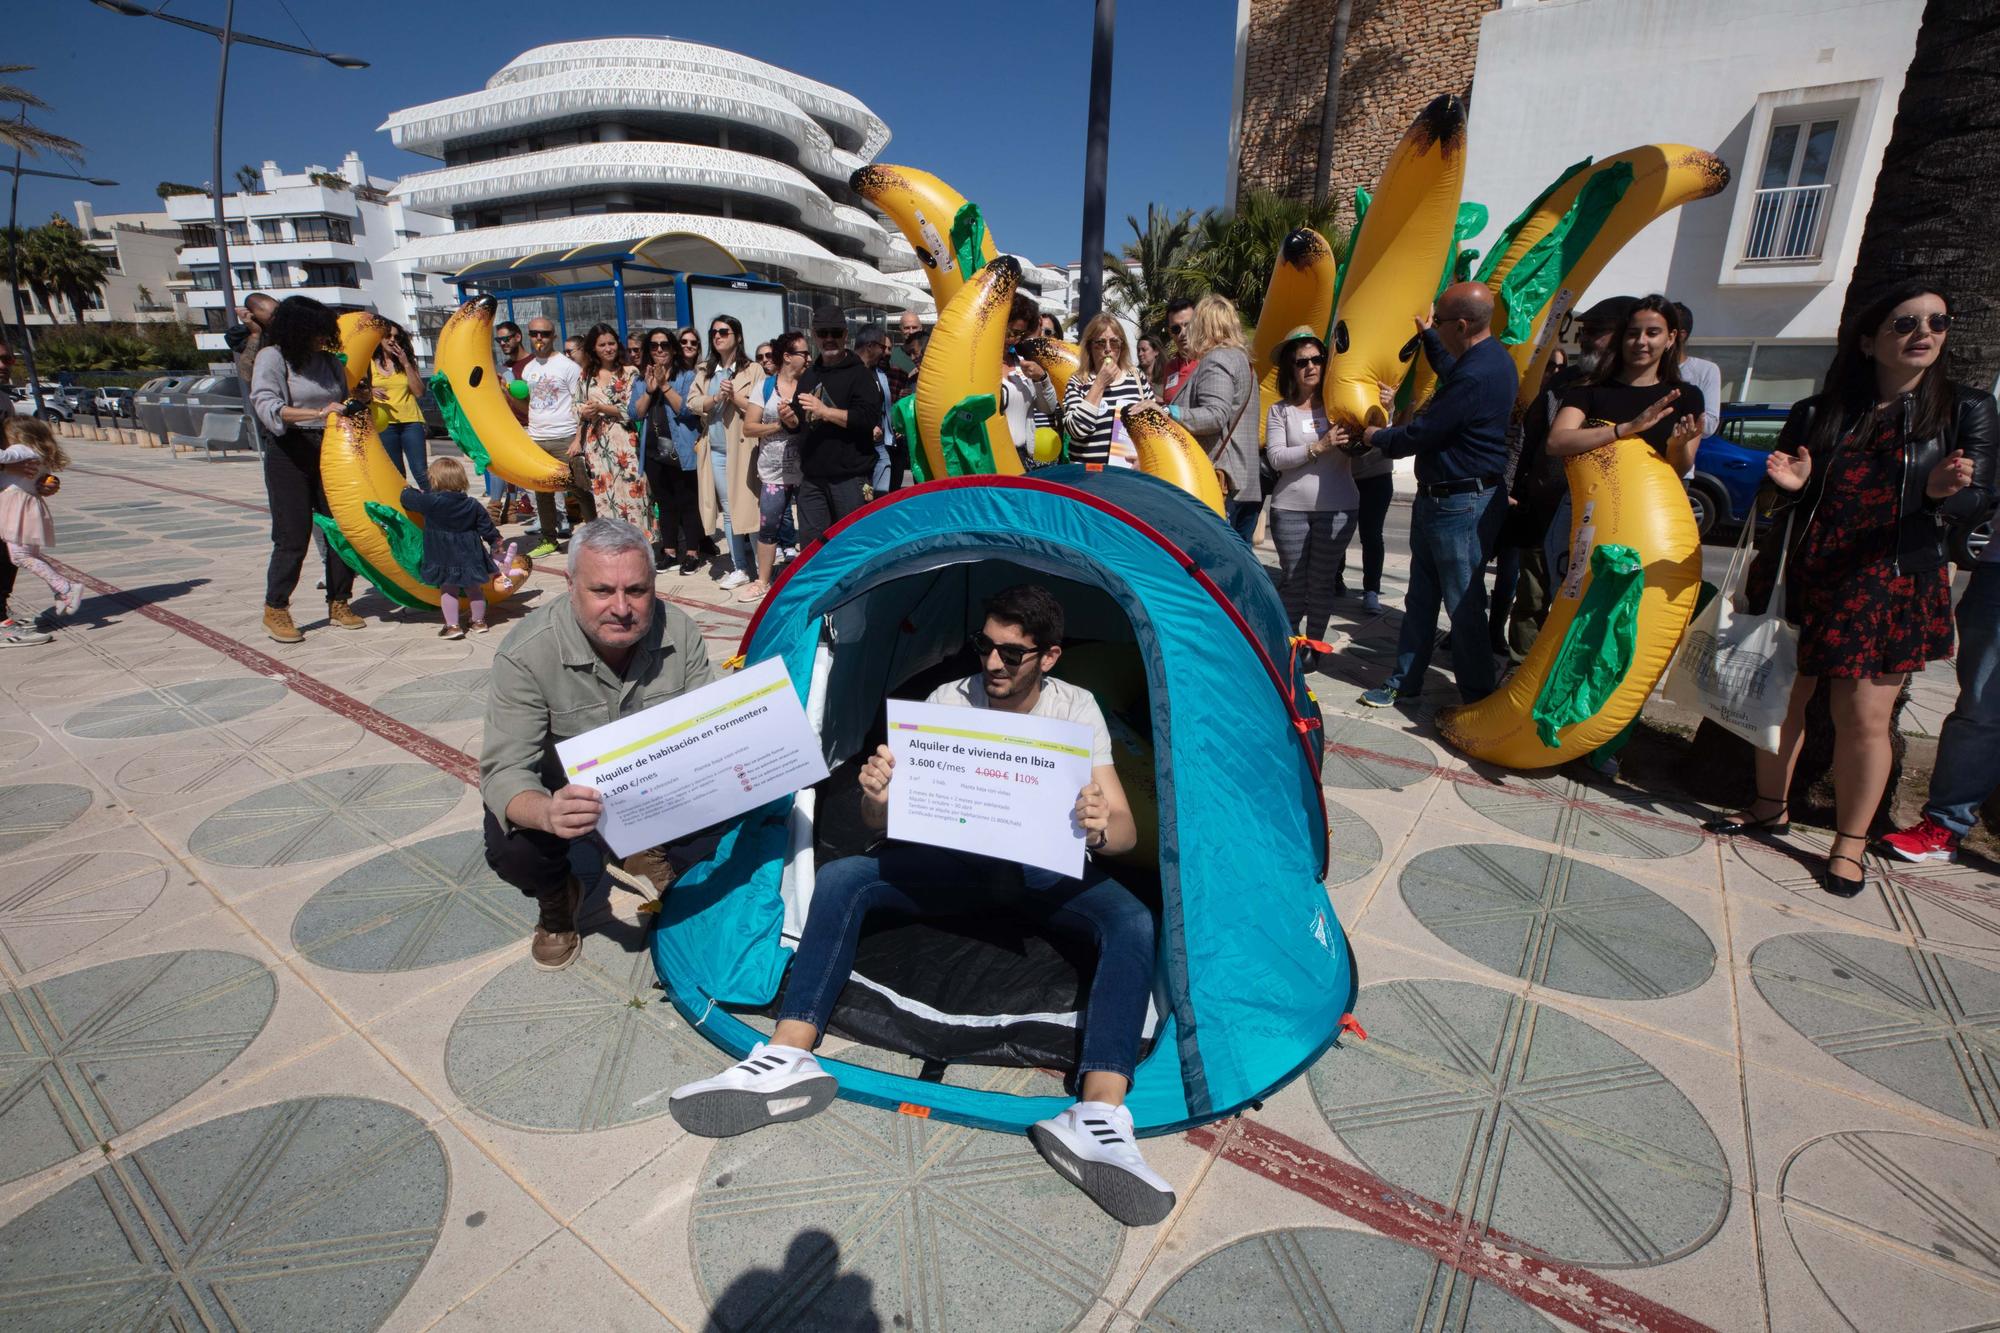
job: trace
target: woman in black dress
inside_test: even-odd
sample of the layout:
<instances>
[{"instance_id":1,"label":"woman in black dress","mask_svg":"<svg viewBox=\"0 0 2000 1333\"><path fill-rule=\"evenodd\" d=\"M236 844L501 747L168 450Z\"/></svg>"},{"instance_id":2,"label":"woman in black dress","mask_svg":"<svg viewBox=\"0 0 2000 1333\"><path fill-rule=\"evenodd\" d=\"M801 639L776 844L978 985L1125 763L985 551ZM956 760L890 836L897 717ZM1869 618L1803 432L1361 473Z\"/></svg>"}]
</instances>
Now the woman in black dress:
<instances>
[{"instance_id":1,"label":"woman in black dress","mask_svg":"<svg viewBox=\"0 0 2000 1333\"><path fill-rule=\"evenodd\" d=\"M1830 703L1835 729L1836 835L1820 880L1827 892L1852 897L1866 885L1862 855L1891 770L1891 718L1905 675L1951 653L1953 638L1945 524L1983 516L1993 501L2000 422L1992 395L1955 386L1946 377L1940 358L1952 320L1946 300L1929 286L1911 282L1889 289L1866 304L1845 323L1823 392L1795 405L1767 462L1767 479L1777 501L1745 594L1752 605L1763 605L1775 583L1780 547L1786 545L1786 615L1799 629L1798 672L1776 754L1756 754L1758 799L1746 812L1705 826L1720 835L1789 829L1787 798L1803 732L1805 709L1821 675L1831 678Z\"/></svg>"}]
</instances>

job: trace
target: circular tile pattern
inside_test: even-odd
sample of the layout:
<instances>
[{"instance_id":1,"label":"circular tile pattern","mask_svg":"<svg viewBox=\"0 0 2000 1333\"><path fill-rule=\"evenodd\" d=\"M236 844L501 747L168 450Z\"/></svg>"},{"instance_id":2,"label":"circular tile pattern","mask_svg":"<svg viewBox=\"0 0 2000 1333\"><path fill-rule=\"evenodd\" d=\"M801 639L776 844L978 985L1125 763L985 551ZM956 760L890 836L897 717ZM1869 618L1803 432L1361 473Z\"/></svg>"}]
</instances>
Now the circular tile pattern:
<instances>
[{"instance_id":1,"label":"circular tile pattern","mask_svg":"<svg viewBox=\"0 0 2000 1333\"><path fill-rule=\"evenodd\" d=\"M1325 787L1360 790L1403 789L1431 776L1437 760L1420 741L1404 733L1382 726L1329 713L1323 720L1325 752L1320 780Z\"/></svg>"},{"instance_id":2,"label":"circular tile pattern","mask_svg":"<svg viewBox=\"0 0 2000 1333\"><path fill-rule=\"evenodd\" d=\"M0 787L0 856L4 856L64 830L89 810L94 798L88 788L64 783L30 783Z\"/></svg>"},{"instance_id":3,"label":"circular tile pattern","mask_svg":"<svg viewBox=\"0 0 2000 1333\"><path fill-rule=\"evenodd\" d=\"M127 852L74 851L38 857L16 857L7 863L7 894L0 901L0 956L17 975L30 973L97 943L147 910L163 890L169 873L166 863L149 855Z\"/></svg>"},{"instance_id":4,"label":"circular tile pattern","mask_svg":"<svg viewBox=\"0 0 2000 1333\"><path fill-rule=\"evenodd\" d=\"M328 858L413 834L450 811L467 790L458 779L422 763L345 768L290 782L245 797L201 820L187 838L190 853L215 864L244 867L273 867Z\"/></svg>"},{"instance_id":5,"label":"circular tile pattern","mask_svg":"<svg viewBox=\"0 0 2000 1333\"><path fill-rule=\"evenodd\" d=\"M70 973L0 998L0 1139L8 1148L0 1163L0 1183L26 1176L129 1131L188 1096L228 1065L261 1031L275 1002L276 978L256 960L226 951L187 951L127 959Z\"/></svg>"},{"instance_id":6,"label":"circular tile pattern","mask_svg":"<svg viewBox=\"0 0 2000 1333\"><path fill-rule=\"evenodd\" d=\"M358 746L364 734L359 726L331 713L315 710L246 720L179 737L125 762L115 777L117 787L131 792L201 798L287 778L338 760Z\"/></svg>"},{"instance_id":7,"label":"circular tile pattern","mask_svg":"<svg viewBox=\"0 0 2000 1333\"><path fill-rule=\"evenodd\" d=\"M1382 843L1373 828L1363 817L1347 807L1329 800L1326 804L1329 833L1328 870L1324 882L1330 889L1354 882L1376 869L1382 858Z\"/></svg>"},{"instance_id":8,"label":"circular tile pattern","mask_svg":"<svg viewBox=\"0 0 2000 1333\"><path fill-rule=\"evenodd\" d=\"M1992 1327L2000 1311L2000 1255L1991 1224L1992 1200L2000 1194L2000 1164L1991 1148L1972 1147L1927 1136L1880 1130L1835 1133L1806 1143L1781 1169L1778 1188L1781 1213L1789 1239L1822 1291L1854 1329L1908 1327L1912 1310L1922 1310L1922 1325L1933 1328Z\"/></svg>"},{"instance_id":9,"label":"circular tile pattern","mask_svg":"<svg viewBox=\"0 0 2000 1333\"><path fill-rule=\"evenodd\" d=\"M314 1329L370 1331L386 1321L429 1257L441 1230L448 1184L443 1146L416 1116L384 1102L350 1097L314 1097L281 1102L209 1121L123 1156L30 1209L0 1230L0 1327L296 1328L307 1310Z\"/></svg>"},{"instance_id":10,"label":"circular tile pattern","mask_svg":"<svg viewBox=\"0 0 2000 1333\"><path fill-rule=\"evenodd\" d=\"M1155 1301L1139 1327L1160 1333L1233 1333L1246 1329L1322 1333L1326 1330L1429 1329L1477 1330L1481 1333L1549 1333L1553 1326L1515 1296L1476 1281L1419 1249L1370 1233L1324 1228L1294 1228L1248 1236L1204 1258L1172 1282Z\"/></svg>"},{"instance_id":11,"label":"circular tile pattern","mask_svg":"<svg viewBox=\"0 0 2000 1333\"><path fill-rule=\"evenodd\" d=\"M292 922L293 947L321 966L356 972L408 971L466 958L523 940L535 924L536 911L523 893L498 879L485 862L483 833L471 829L392 850L344 872L315 893Z\"/></svg>"},{"instance_id":12,"label":"circular tile pattern","mask_svg":"<svg viewBox=\"0 0 2000 1333\"><path fill-rule=\"evenodd\" d=\"M1462 981L1393 981L1364 988L1355 1006L1371 1036L1315 1063L1308 1080L1327 1123L1372 1171L1454 1211L1571 1262L1601 1269L1657 1264L1685 1255L1709 1240L1731 1203L1731 1172L1716 1138L1693 1105L1651 1063L1586 1023L1514 994Z\"/></svg>"},{"instance_id":13,"label":"circular tile pattern","mask_svg":"<svg viewBox=\"0 0 2000 1333\"><path fill-rule=\"evenodd\" d=\"M1615 794L1560 774L1502 773L1490 784L1461 781L1456 787L1466 805L1510 831L1564 847L1598 854L1648 859L1662 859L1684 855L1702 846L1705 840L1692 816L1634 789L1622 789Z\"/></svg>"},{"instance_id":14,"label":"circular tile pattern","mask_svg":"<svg viewBox=\"0 0 2000 1333\"><path fill-rule=\"evenodd\" d=\"M640 929L613 921L584 936L582 958L559 973L541 972L526 956L498 973L474 996L451 1028L445 1051L445 1073L454 1092L478 1113L497 1122L534 1130L584 1132L657 1118L667 1114L667 1093L680 1084L715 1073L728 1063L719 1050L689 1029L655 984L655 976Z\"/></svg>"},{"instance_id":15,"label":"circular tile pattern","mask_svg":"<svg viewBox=\"0 0 2000 1333\"><path fill-rule=\"evenodd\" d=\"M1958 958L1875 938L1820 932L1783 935L1763 942L1750 955L1751 976L1760 994L1785 1021L1834 1058L1871 1079L1942 1114L1976 1125L2000 1129L2000 973Z\"/></svg>"},{"instance_id":16,"label":"circular tile pattern","mask_svg":"<svg viewBox=\"0 0 2000 1333\"><path fill-rule=\"evenodd\" d=\"M1852 899L1836 899L1819 888L1817 877L1832 843L1831 832L1794 825L1794 831L1782 844L1770 845L1748 837L1728 840L1724 864L1750 872L1749 885L1769 885L1818 912L1835 913L1868 925L1907 934L1921 943L1935 943L1984 952L2000 952L2000 894L1994 893L1992 872L1969 864L1914 864L1873 852L1864 853L1869 889ZM1747 878L1737 871L1731 880Z\"/></svg>"},{"instance_id":17,"label":"circular tile pattern","mask_svg":"<svg viewBox=\"0 0 2000 1333\"><path fill-rule=\"evenodd\" d=\"M837 1101L819 1116L766 1133L719 1141L706 1160L689 1222L697 1276L718 1329L782 1328L963 1329L1055 1333L1081 1322L1101 1294L1120 1253L1123 1229L1047 1166L1024 1135L992 1133ZM1059 1092L1057 1081L1031 1069L960 1069L975 1086L1032 1094ZM842 1057L873 1065L898 1059L877 1051L842 1052Z\"/></svg>"},{"instance_id":18,"label":"circular tile pattern","mask_svg":"<svg viewBox=\"0 0 2000 1333\"><path fill-rule=\"evenodd\" d=\"M0 770L17 767L31 757L40 746L40 739L33 734L13 731L0 731Z\"/></svg>"},{"instance_id":19,"label":"circular tile pattern","mask_svg":"<svg viewBox=\"0 0 2000 1333\"><path fill-rule=\"evenodd\" d=\"M288 688L280 681L259 677L200 680L160 687L104 701L72 716L64 727L71 735L87 739L119 739L144 737L200 729L229 722L266 708L284 698Z\"/></svg>"},{"instance_id":20,"label":"circular tile pattern","mask_svg":"<svg viewBox=\"0 0 2000 1333\"><path fill-rule=\"evenodd\" d=\"M433 675L392 688L373 701L374 708L407 723L416 725L477 719L484 715L489 671L483 668Z\"/></svg>"},{"instance_id":21,"label":"circular tile pattern","mask_svg":"<svg viewBox=\"0 0 2000 1333\"><path fill-rule=\"evenodd\" d=\"M1657 893L1605 869L1542 850L1504 845L1459 845L1426 851L1408 861L1399 879L1402 896L1416 918L1453 949L1497 971L1568 993L1609 999L1646 1000L1686 992L1705 982L1715 969L1715 947L1699 925Z\"/></svg>"}]
</instances>

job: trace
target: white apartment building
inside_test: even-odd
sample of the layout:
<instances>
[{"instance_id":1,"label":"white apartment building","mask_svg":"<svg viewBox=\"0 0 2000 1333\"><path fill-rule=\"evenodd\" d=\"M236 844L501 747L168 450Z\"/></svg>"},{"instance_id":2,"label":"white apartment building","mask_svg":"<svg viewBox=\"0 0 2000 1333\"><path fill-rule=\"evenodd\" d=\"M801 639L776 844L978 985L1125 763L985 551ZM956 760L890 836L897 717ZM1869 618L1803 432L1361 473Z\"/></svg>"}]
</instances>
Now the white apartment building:
<instances>
[{"instance_id":1,"label":"white apartment building","mask_svg":"<svg viewBox=\"0 0 2000 1333\"><path fill-rule=\"evenodd\" d=\"M223 202L232 278L238 300L257 290L279 298L303 294L340 309L371 309L410 328L421 356L430 355L419 331L417 311L449 302L450 287L389 254L415 239L450 231L450 220L391 197L394 181L368 176L358 154L349 152L336 172L317 166L286 174L271 160L262 165L259 190L226 195ZM224 330L235 320L233 312L222 309L212 198L207 193L171 196L166 207L180 229L187 304L199 326L196 342L205 349L222 350Z\"/></svg>"},{"instance_id":2,"label":"white apartment building","mask_svg":"<svg viewBox=\"0 0 2000 1333\"><path fill-rule=\"evenodd\" d=\"M181 295L186 283L178 255L182 242L180 227L167 212L98 214L88 201L74 201L75 223L86 244L104 258L107 272L103 288L83 305L82 324L186 322L190 317ZM24 320L31 328L77 322L77 313L60 294L51 294L49 308L37 302L25 283L20 293ZM14 315L10 305L4 315L10 323Z\"/></svg>"},{"instance_id":3,"label":"white apartment building","mask_svg":"<svg viewBox=\"0 0 2000 1333\"><path fill-rule=\"evenodd\" d=\"M1587 155L1603 157L1646 142L1682 142L1713 151L1730 166L1733 181L1723 194L1670 212L1628 243L1578 301L1579 308L1607 295L1662 291L1692 308L1700 352L1723 366L1727 399L1786 403L1813 390L1826 365L1924 6L1922 0L1504 0L1480 22L1464 198L1488 204L1493 222L1481 248L1563 169Z\"/></svg>"}]
</instances>

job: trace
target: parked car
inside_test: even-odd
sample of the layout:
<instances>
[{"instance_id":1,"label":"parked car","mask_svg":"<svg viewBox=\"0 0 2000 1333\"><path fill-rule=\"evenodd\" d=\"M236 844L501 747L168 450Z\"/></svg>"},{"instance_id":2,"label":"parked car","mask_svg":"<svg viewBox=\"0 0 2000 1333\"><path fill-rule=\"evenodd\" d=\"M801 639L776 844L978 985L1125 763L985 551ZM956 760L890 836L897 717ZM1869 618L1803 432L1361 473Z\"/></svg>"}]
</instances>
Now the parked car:
<instances>
[{"instance_id":1,"label":"parked car","mask_svg":"<svg viewBox=\"0 0 2000 1333\"><path fill-rule=\"evenodd\" d=\"M1752 508L1757 492L1765 477L1765 461L1790 410L1787 404L1723 404L1717 432L1703 439L1698 447L1693 476L1687 481L1687 492L1702 540L1735 531Z\"/></svg>"},{"instance_id":2,"label":"parked car","mask_svg":"<svg viewBox=\"0 0 2000 1333\"><path fill-rule=\"evenodd\" d=\"M98 389L94 396L94 406L99 415L120 418L131 418L134 414L134 390L124 387L107 387Z\"/></svg>"},{"instance_id":3,"label":"parked car","mask_svg":"<svg viewBox=\"0 0 2000 1333\"><path fill-rule=\"evenodd\" d=\"M42 404L39 414L44 421L73 421L75 413L70 402L53 387L45 385L42 394ZM37 415L33 392L25 387L10 389L13 400L12 411L15 416L30 417Z\"/></svg>"}]
</instances>

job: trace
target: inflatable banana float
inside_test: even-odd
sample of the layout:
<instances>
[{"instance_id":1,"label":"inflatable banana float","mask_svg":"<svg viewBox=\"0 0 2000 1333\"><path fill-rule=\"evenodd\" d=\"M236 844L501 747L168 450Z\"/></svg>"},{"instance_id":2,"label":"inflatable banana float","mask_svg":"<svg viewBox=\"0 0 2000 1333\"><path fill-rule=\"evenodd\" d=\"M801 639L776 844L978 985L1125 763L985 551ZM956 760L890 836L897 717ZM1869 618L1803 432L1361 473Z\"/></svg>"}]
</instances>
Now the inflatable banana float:
<instances>
[{"instance_id":1,"label":"inflatable banana float","mask_svg":"<svg viewBox=\"0 0 2000 1333\"><path fill-rule=\"evenodd\" d=\"M1050 376L1052 391L1056 402L1060 404L1065 394L1070 378L1080 369L1081 353L1078 345L1056 339L1043 337L1031 337L1017 344L1020 355L1034 361Z\"/></svg>"},{"instance_id":2,"label":"inflatable banana float","mask_svg":"<svg viewBox=\"0 0 2000 1333\"><path fill-rule=\"evenodd\" d=\"M1664 672L1693 613L1701 578L1701 545L1680 476L1643 440L1625 440L1568 459L1566 469L1573 509L1570 571L1527 658L1493 694L1477 703L1441 711L1437 725L1446 742L1473 757L1511 769L1541 769L1587 755L1629 725Z\"/></svg>"},{"instance_id":3,"label":"inflatable banana float","mask_svg":"<svg viewBox=\"0 0 2000 1333\"><path fill-rule=\"evenodd\" d=\"M1304 325L1322 337L1332 321L1337 264L1331 247L1317 231L1305 227L1291 232L1282 243L1268 286L1251 347L1252 364L1259 381L1258 430L1261 445L1271 407L1278 401L1276 351L1290 331Z\"/></svg>"},{"instance_id":4,"label":"inflatable banana float","mask_svg":"<svg viewBox=\"0 0 2000 1333\"><path fill-rule=\"evenodd\" d=\"M1612 257L1643 228L1675 207L1719 193L1730 181L1727 165L1705 150L1678 144L1650 144L1590 164L1571 168L1516 224L1504 250L1483 275L1496 294L1493 330L1513 356L1522 381L1516 409L1524 410L1534 396L1563 318Z\"/></svg>"},{"instance_id":5,"label":"inflatable banana float","mask_svg":"<svg viewBox=\"0 0 2000 1333\"><path fill-rule=\"evenodd\" d=\"M484 471L490 471L512 485L535 491L556 492L567 487L568 467L532 441L510 407L493 359L492 325L497 301L484 295L466 302L445 322L436 342L435 372L428 381L451 439Z\"/></svg>"},{"instance_id":6,"label":"inflatable banana float","mask_svg":"<svg viewBox=\"0 0 2000 1333\"><path fill-rule=\"evenodd\" d=\"M1489 219L1487 206L1474 202L1464 202L1459 205L1452 236L1433 299L1441 297L1445 288L1464 279L1462 272L1477 255L1477 251L1463 250L1462 243L1483 231ZM1411 409L1419 408L1427 402L1436 388L1436 375L1427 358L1420 355L1413 357L1406 401Z\"/></svg>"},{"instance_id":7,"label":"inflatable banana float","mask_svg":"<svg viewBox=\"0 0 2000 1333\"><path fill-rule=\"evenodd\" d=\"M990 261L945 304L927 345L915 399L915 422L927 478L992 473L1018 476L1024 469L999 405L1008 318L1020 275L1019 263L1003 255Z\"/></svg>"},{"instance_id":8,"label":"inflatable banana float","mask_svg":"<svg viewBox=\"0 0 2000 1333\"><path fill-rule=\"evenodd\" d=\"M351 397L370 374L373 355L391 327L388 321L370 312L354 311L339 315L340 359L343 363L347 392Z\"/></svg>"},{"instance_id":9,"label":"inflatable banana float","mask_svg":"<svg viewBox=\"0 0 2000 1333\"><path fill-rule=\"evenodd\" d=\"M941 317L952 297L999 253L976 210L962 195L934 175L913 168L876 164L857 169L850 177L850 186L858 195L889 217L919 256Z\"/></svg>"},{"instance_id":10,"label":"inflatable banana float","mask_svg":"<svg viewBox=\"0 0 2000 1333\"><path fill-rule=\"evenodd\" d=\"M1450 246L1458 213L1465 162L1466 127L1464 102L1448 93L1433 99L1418 115L1393 152L1358 229L1341 281L1322 396L1330 420L1352 433L1388 422L1378 386L1399 384L1407 373L1414 318L1428 315L1436 289L1439 267Z\"/></svg>"},{"instance_id":11,"label":"inflatable banana float","mask_svg":"<svg viewBox=\"0 0 2000 1333\"><path fill-rule=\"evenodd\" d=\"M423 582L416 572L422 559L421 524L402 509L399 498L406 479L384 450L372 424L372 413L349 416L336 412L328 413L321 452L322 481L331 517L315 514L314 521L343 560L388 599L406 608L437 607L439 591ZM506 584L489 581L482 591L489 604L503 601L524 582L530 567L525 556L515 556L514 575Z\"/></svg>"},{"instance_id":12,"label":"inflatable banana float","mask_svg":"<svg viewBox=\"0 0 2000 1333\"><path fill-rule=\"evenodd\" d=\"M1149 401L1125 405L1118 413L1137 453L1137 469L1180 487L1213 510L1219 517L1225 514L1223 493L1211 460L1193 436L1160 405Z\"/></svg>"}]
</instances>

